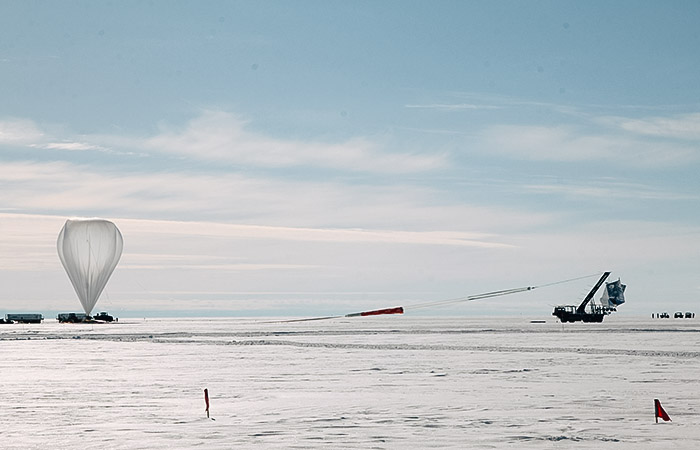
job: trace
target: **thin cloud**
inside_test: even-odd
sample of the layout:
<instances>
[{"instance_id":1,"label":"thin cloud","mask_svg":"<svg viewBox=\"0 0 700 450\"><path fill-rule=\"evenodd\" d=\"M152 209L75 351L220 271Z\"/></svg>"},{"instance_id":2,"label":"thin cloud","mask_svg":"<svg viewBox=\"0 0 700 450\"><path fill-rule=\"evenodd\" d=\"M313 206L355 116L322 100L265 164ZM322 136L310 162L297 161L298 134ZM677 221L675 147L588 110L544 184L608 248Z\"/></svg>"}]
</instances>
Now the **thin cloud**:
<instances>
[{"instance_id":1,"label":"thin cloud","mask_svg":"<svg viewBox=\"0 0 700 450\"><path fill-rule=\"evenodd\" d=\"M141 157L149 153L184 157L194 161L218 162L235 165L267 168L312 167L352 172L403 174L435 170L447 166L447 155L389 151L384 144L365 138L355 138L340 142L307 141L303 140L272 138L250 130L249 123L232 114L221 111L206 111L182 127L164 128L159 134L145 138L124 136L100 135L58 136L43 132L35 123L29 120L12 120L0 121L0 145L18 145L49 150L78 151L89 151Z\"/></svg>"},{"instance_id":2,"label":"thin cloud","mask_svg":"<svg viewBox=\"0 0 700 450\"><path fill-rule=\"evenodd\" d=\"M310 166L350 171L401 173L419 172L443 167L446 163L445 155L429 155L388 152L376 143L364 138L357 138L338 143L329 143L313 141L288 140L271 138L248 130L248 123L229 113L218 111L207 111L201 116L191 121L182 129L168 129L144 142L146 147L160 152L185 156L193 159L215 161L264 167L281 167Z\"/></svg>"},{"instance_id":3,"label":"thin cloud","mask_svg":"<svg viewBox=\"0 0 700 450\"><path fill-rule=\"evenodd\" d=\"M607 182L599 180L586 185L578 184L529 184L524 186L524 189L534 193L543 194L559 194L571 197L585 197L605 199L615 198L619 199L650 200L678 201L693 200L700 200L700 195L696 194L688 194L668 191L641 184Z\"/></svg>"},{"instance_id":4,"label":"thin cloud","mask_svg":"<svg viewBox=\"0 0 700 450\"><path fill-rule=\"evenodd\" d=\"M0 165L0 182L14 193L0 200L0 207L40 213L102 215L106 212L123 217L144 217L166 219L179 218L184 210L191 217L218 221L308 227L352 227L364 229L403 229L408 222L413 230L491 230L496 233L508 229L547 223L551 218L549 214L503 209L496 206L478 206L446 201L444 192L435 188L398 184L382 186L251 177L236 173L161 172L147 173L127 173L86 165L77 165L64 162L39 163L31 162L5 162ZM479 240L479 236L463 236L459 238Z\"/></svg>"},{"instance_id":5,"label":"thin cloud","mask_svg":"<svg viewBox=\"0 0 700 450\"><path fill-rule=\"evenodd\" d=\"M143 264L142 265L125 263L120 265L120 269L133 270L188 270L222 271L226 272L235 271L259 271L282 270L310 270L319 268L319 266L312 265L290 264L247 264L243 263L237 264L218 264L214 265L198 264L173 264L165 265Z\"/></svg>"},{"instance_id":6,"label":"thin cloud","mask_svg":"<svg viewBox=\"0 0 700 450\"><path fill-rule=\"evenodd\" d=\"M502 109L501 106L477 104L461 103L450 104L448 103L435 103L433 104L408 104L404 105L405 108L414 109L429 109L449 111L474 110L491 110Z\"/></svg>"},{"instance_id":7,"label":"thin cloud","mask_svg":"<svg viewBox=\"0 0 700 450\"><path fill-rule=\"evenodd\" d=\"M477 233L446 231L411 232L392 230L339 229L249 225L215 222L189 222L161 220L128 219L111 217L128 239L120 267L129 269L178 270L264 271L269 270L312 270L333 267L324 257L323 264L309 260L308 250L291 257L288 249L278 253L269 249L272 242L275 248L297 249L314 244L316 249L325 248L324 253L333 254L331 244L350 244L343 247L351 251L357 246L376 249L376 245L417 246L488 249L498 251L512 249L514 245L498 242L496 236ZM58 268L59 264L55 252L56 238L66 216L0 213L0 270L33 270L39 268ZM265 254L259 254L255 248L269 248ZM182 250L196 248L196 252Z\"/></svg>"},{"instance_id":8,"label":"thin cloud","mask_svg":"<svg viewBox=\"0 0 700 450\"><path fill-rule=\"evenodd\" d=\"M651 142L644 139L622 134L610 134L590 132L574 126L558 126L500 125L487 128L481 135L481 144L486 151L518 159L571 162L590 161L608 161L623 162L630 166L642 167L675 166L699 160L700 154L694 146L672 142Z\"/></svg>"},{"instance_id":9,"label":"thin cloud","mask_svg":"<svg viewBox=\"0 0 700 450\"><path fill-rule=\"evenodd\" d=\"M33 121L25 119L11 119L9 120L0 121L0 145L11 145L38 149L68 151L84 151L82 152L95 151L113 154L135 154L131 152L120 152L115 150L91 141L96 141L100 140L100 136L57 136L51 133L45 131Z\"/></svg>"},{"instance_id":10,"label":"thin cloud","mask_svg":"<svg viewBox=\"0 0 700 450\"><path fill-rule=\"evenodd\" d=\"M46 149L52 149L74 151L88 151L92 150L103 151L107 151L107 149L101 146L82 142L51 142L35 146Z\"/></svg>"},{"instance_id":11,"label":"thin cloud","mask_svg":"<svg viewBox=\"0 0 700 450\"><path fill-rule=\"evenodd\" d=\"M662 138L668 138L690 140L700 140L700 113L694 113L667 117L651 117L639 119L633 119L613 116L601 118L599 122L609 125L614 126L626 131L645 136L652 136Z\"/></svg>"},{"instance_id":12,"label":"thin cloud","mask_svg":"<svg viewBox=\"0 0 700 450\"><path fill-rule=\"evenodd\" d=\"M511 248L513 245L488 240L493 238L487 234L449 231L429 231L415 232L387 230L345 229L311 228L249 225L202 222L156 221L123 219L122 221L143 233L152 233L176 235L191 235L245 239L265 239L291 241L357 243L432 245L463 246L485 248Z\"/></svg>"},{"instance_id":13,"label":"thin cloud","mask_svg":"<svg viewBox=\"0 0 700 450\"><path fill-rule=\"evenodd\" d=\"M0 144L27 144L35 142L44 138L44 134L33 121L22 119L9 119L7 120L0 120Z\"/></svg>"}]
</instances>

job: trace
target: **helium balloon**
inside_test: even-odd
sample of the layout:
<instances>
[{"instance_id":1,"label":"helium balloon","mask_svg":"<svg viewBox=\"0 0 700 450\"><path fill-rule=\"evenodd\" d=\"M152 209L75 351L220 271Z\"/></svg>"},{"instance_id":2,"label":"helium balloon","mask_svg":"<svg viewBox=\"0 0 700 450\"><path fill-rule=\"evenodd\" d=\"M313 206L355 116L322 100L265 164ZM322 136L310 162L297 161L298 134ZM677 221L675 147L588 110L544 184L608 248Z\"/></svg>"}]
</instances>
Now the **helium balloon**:
<instances>
[{"instance_id":1,"label":"helium balloon","mask_svg":"<svg viewBox=\"0 0 700 450\"><path fill-rule=\"evenodd\" d=\"M119 230L112 222L101 219L68 219L58 236L57 247L59 257L78 296L86 314L90 314L119 260L123 249L123 239Z\"/></svg>"}]
</instances>

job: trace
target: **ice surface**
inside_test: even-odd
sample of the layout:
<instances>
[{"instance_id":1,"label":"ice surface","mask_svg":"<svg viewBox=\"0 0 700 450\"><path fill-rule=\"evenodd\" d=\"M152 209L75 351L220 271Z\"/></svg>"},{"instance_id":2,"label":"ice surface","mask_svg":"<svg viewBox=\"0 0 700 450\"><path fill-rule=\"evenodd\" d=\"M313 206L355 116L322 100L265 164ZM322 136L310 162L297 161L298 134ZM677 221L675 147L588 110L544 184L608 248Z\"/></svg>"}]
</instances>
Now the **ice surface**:
<instances>
[{"instance_id":1,"label":"ice surface","mask_svg":"<svg viewBox=\"0 0 700 450\"><path fill-rule=\"evenodd\" d=\"M261 319L174 319L122 320L113 324L74 324L0 325L0 447L7 449L117 449L344 448L363 449L564 448L591 449L700 448L700 322L695 320L625 319L614 315L601 324L530 323L529 318L458 319L387 316L298 323L267 323ZM674 422L654 424L653 398L659 398ZM209 388L212 419L205 418L203 388Z\"/></svg>"}]
</instances>

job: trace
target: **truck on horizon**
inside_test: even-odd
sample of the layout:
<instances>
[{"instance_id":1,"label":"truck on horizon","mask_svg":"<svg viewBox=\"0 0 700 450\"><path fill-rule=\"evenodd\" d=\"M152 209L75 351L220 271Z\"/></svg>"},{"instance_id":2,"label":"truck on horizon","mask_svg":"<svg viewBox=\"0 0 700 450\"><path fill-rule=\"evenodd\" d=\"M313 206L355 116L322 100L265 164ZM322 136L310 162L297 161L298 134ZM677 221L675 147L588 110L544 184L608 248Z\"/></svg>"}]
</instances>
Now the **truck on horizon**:
<instances>
[{"instance_id":1,"label":"truck on horizon","mask_svg":"<svg viewBox=\"0 0 700 450\"><path fill-rule=\"evenodd\" d=\"M33 313L9 313L5 315L5 323L41 323L44 319L43 314Z\"/></svg>"},{"instance_id":2,"label":"truck on horizon","mask_svg":"<svg viewBox=\"0 0 700 450\"><path fill-rule=\"evenodd\" d=\"M568 305L556 306L552 314L560 319L561 323L582 321L583 322L602 322L604 317L617 310L615 308L625 302L624 293L626 285L622 284L619 279L615 282L607 283L600 305L596 304L591 301L598 290L608 277L611 272L604 272L602 276L584 299L578 306L572 305Z\"/></svg>"}]
</instances>

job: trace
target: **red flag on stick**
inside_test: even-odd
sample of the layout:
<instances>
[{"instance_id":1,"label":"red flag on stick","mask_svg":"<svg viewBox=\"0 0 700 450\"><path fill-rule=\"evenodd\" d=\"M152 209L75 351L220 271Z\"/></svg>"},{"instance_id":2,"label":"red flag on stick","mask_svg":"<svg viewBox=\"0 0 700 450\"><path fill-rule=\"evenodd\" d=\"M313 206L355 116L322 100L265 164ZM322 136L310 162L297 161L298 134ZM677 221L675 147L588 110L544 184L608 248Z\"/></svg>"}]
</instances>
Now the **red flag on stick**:
<instances>
[{"instance_id":1,"label":"red flag on stick","mask_svg":"<svg viewBox=\"0 0 700 450\"><path fill-rule=\"evenodd\" d=\"M209 402L208 389L205 388L204 391L204 397L206 408L207 417L208 419L210 415L209 412Z\"/></svg>"},{"instance_id":2,"label":"red flag on stick","mask_svg":"<svg viewBox=\"0 0 700 450\"><path fill-rule=\"evenodd\" d=\"M668 415L664 409L661 405L659 400L655 399L654 401L655 405L655 419L657 424L658 422L658 418L662 418L665 421L671 421L670 417Z\"/></svg>"}]
</instances>

